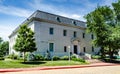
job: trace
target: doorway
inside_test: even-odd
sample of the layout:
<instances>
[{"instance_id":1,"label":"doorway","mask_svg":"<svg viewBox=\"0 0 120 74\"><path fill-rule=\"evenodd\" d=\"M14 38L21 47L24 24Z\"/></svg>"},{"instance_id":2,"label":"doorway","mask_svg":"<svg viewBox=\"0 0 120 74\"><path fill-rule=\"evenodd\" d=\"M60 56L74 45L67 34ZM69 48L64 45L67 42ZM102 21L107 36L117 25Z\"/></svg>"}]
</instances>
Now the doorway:
<instances>
[{"instance_id":1,"label":"doorway","mask_svg":"<svg viewBox=\"0 0 120 74\"><path fill-rule=\"evenodd\" d=\"M77 45L74 45L74 54L77 54L78 53L77 49Z\"/></svg>"}]
</instances>

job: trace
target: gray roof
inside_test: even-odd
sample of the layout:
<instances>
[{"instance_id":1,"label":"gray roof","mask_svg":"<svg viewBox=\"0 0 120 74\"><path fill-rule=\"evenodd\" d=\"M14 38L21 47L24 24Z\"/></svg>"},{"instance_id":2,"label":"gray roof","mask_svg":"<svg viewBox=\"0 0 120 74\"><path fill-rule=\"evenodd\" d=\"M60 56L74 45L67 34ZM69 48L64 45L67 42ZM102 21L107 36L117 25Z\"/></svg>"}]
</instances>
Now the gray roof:
<instances>
[{"instance_id":1,"label":"gray roof","mask_svg":"<svg viewBox=\"0 0 120 74\"><path fill-rule=\"evenodd\" d=\"M30 22L34 20L37 20L49 22L60 24L64 24L70 26L74 26L79 27L85 29L86 27L86 23L82 21L73 19L71 18L64 17L59 15L53 14L46 12L38 10L36 11L21 24L21 25L27 22ZM19 28L18 26L12 33L9 37L10 37L16 33Z\"/></svg>"}]
</instances>

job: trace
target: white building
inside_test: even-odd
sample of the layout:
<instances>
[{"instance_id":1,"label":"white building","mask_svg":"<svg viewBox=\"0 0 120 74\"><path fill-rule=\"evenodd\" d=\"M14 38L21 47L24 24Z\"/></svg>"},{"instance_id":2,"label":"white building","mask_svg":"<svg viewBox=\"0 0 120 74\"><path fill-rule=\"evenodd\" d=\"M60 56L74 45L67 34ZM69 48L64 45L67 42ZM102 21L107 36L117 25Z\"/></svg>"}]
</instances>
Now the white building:
<instances>
[{"instance_id":1,"label":"white building","mask_svg":"<svg viewBox=\"0 0 120 74\"><path fill-rule=\"evenodd\" d=\"M37 10L36 12L35 12L28 18L22 24L26 22L29 22L28 26L35 32L35 36L37 51L33 52L36 54L46 55L44 54L49 50L51 54L52 55L61 56L68 55L69 50L68 47L69 45L70 47L70 52L74 54L87 53L91 54L96 53L100 50L96 48L94 48L91 44L91 42L94 37L92 34L88 34L84 31L86 31L86 23L78 20L73 20L75 19L68 18L61 16L49 13ZM17 36L17 31L19 28L18 26L9 37L10 41L9 50L9 54L16 53L14 49L13 48L14 43L15 45L15 40Z\"/></svg>"}]
</instances>

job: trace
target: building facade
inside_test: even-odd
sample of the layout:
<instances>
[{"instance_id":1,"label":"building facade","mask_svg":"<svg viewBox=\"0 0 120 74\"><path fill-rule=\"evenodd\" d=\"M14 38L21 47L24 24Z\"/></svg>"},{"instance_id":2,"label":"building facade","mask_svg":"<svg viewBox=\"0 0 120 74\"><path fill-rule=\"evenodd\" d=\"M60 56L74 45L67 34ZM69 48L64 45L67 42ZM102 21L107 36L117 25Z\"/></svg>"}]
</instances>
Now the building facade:
<instances>
[{"instance_id":1,"label":"building facade","mask_svg":"<svg viewBox=\"0 0 120 74\"><path fill-rule=\"evenodd\" d=\"M61 56L68 55L69 52L73 54L81 55L79 54L83 53L94 54L98 52L99 50L99 49L92 46L91 42L94 38L94 36L95 35L86 33L86 23L78 20L73 20L75 19L68 18L61 16L49 13L37 10L37 11L32 14L29 18L22 23L23 24L27 22L28 22L28 27L30 27L35 33L35 39L36 43L37 51L34 52L34 54L38 54L45 55L45 54L48 50L51 54L52 55L57 56ZM9 54L15 53L19 53L13 49L13 44L14 46L17 35L17 31L19 28L19 27L15 29L9 37L10 41L9 50Z\"/></svg>"}]
</instances>

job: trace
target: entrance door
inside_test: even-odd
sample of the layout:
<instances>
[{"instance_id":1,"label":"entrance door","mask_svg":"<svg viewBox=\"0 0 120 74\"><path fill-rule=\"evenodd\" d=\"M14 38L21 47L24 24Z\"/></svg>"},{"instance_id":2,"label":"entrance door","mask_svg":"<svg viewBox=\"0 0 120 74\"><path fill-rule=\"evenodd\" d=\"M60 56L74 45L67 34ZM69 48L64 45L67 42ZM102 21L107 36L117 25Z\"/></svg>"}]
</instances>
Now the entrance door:
<instances>
[{"instance_id":1,"label":"entrance door","mask_svg":"<svg viewBox=\"0 0 120 74\"><path fill-rule=\"evenodd\" d=\"M54 51L54 43L49 43L49 51L52 52Z\"/></svg>"},{"instance_id":2,"label":"entrance door","mask_svg":"<svg viewBox=\"0 0 120 74\"><path fill-rule=\"evenodd\" d=\"M77 45L74 45L74 53L77 54Z\"/></svg>"}]
</instances>

